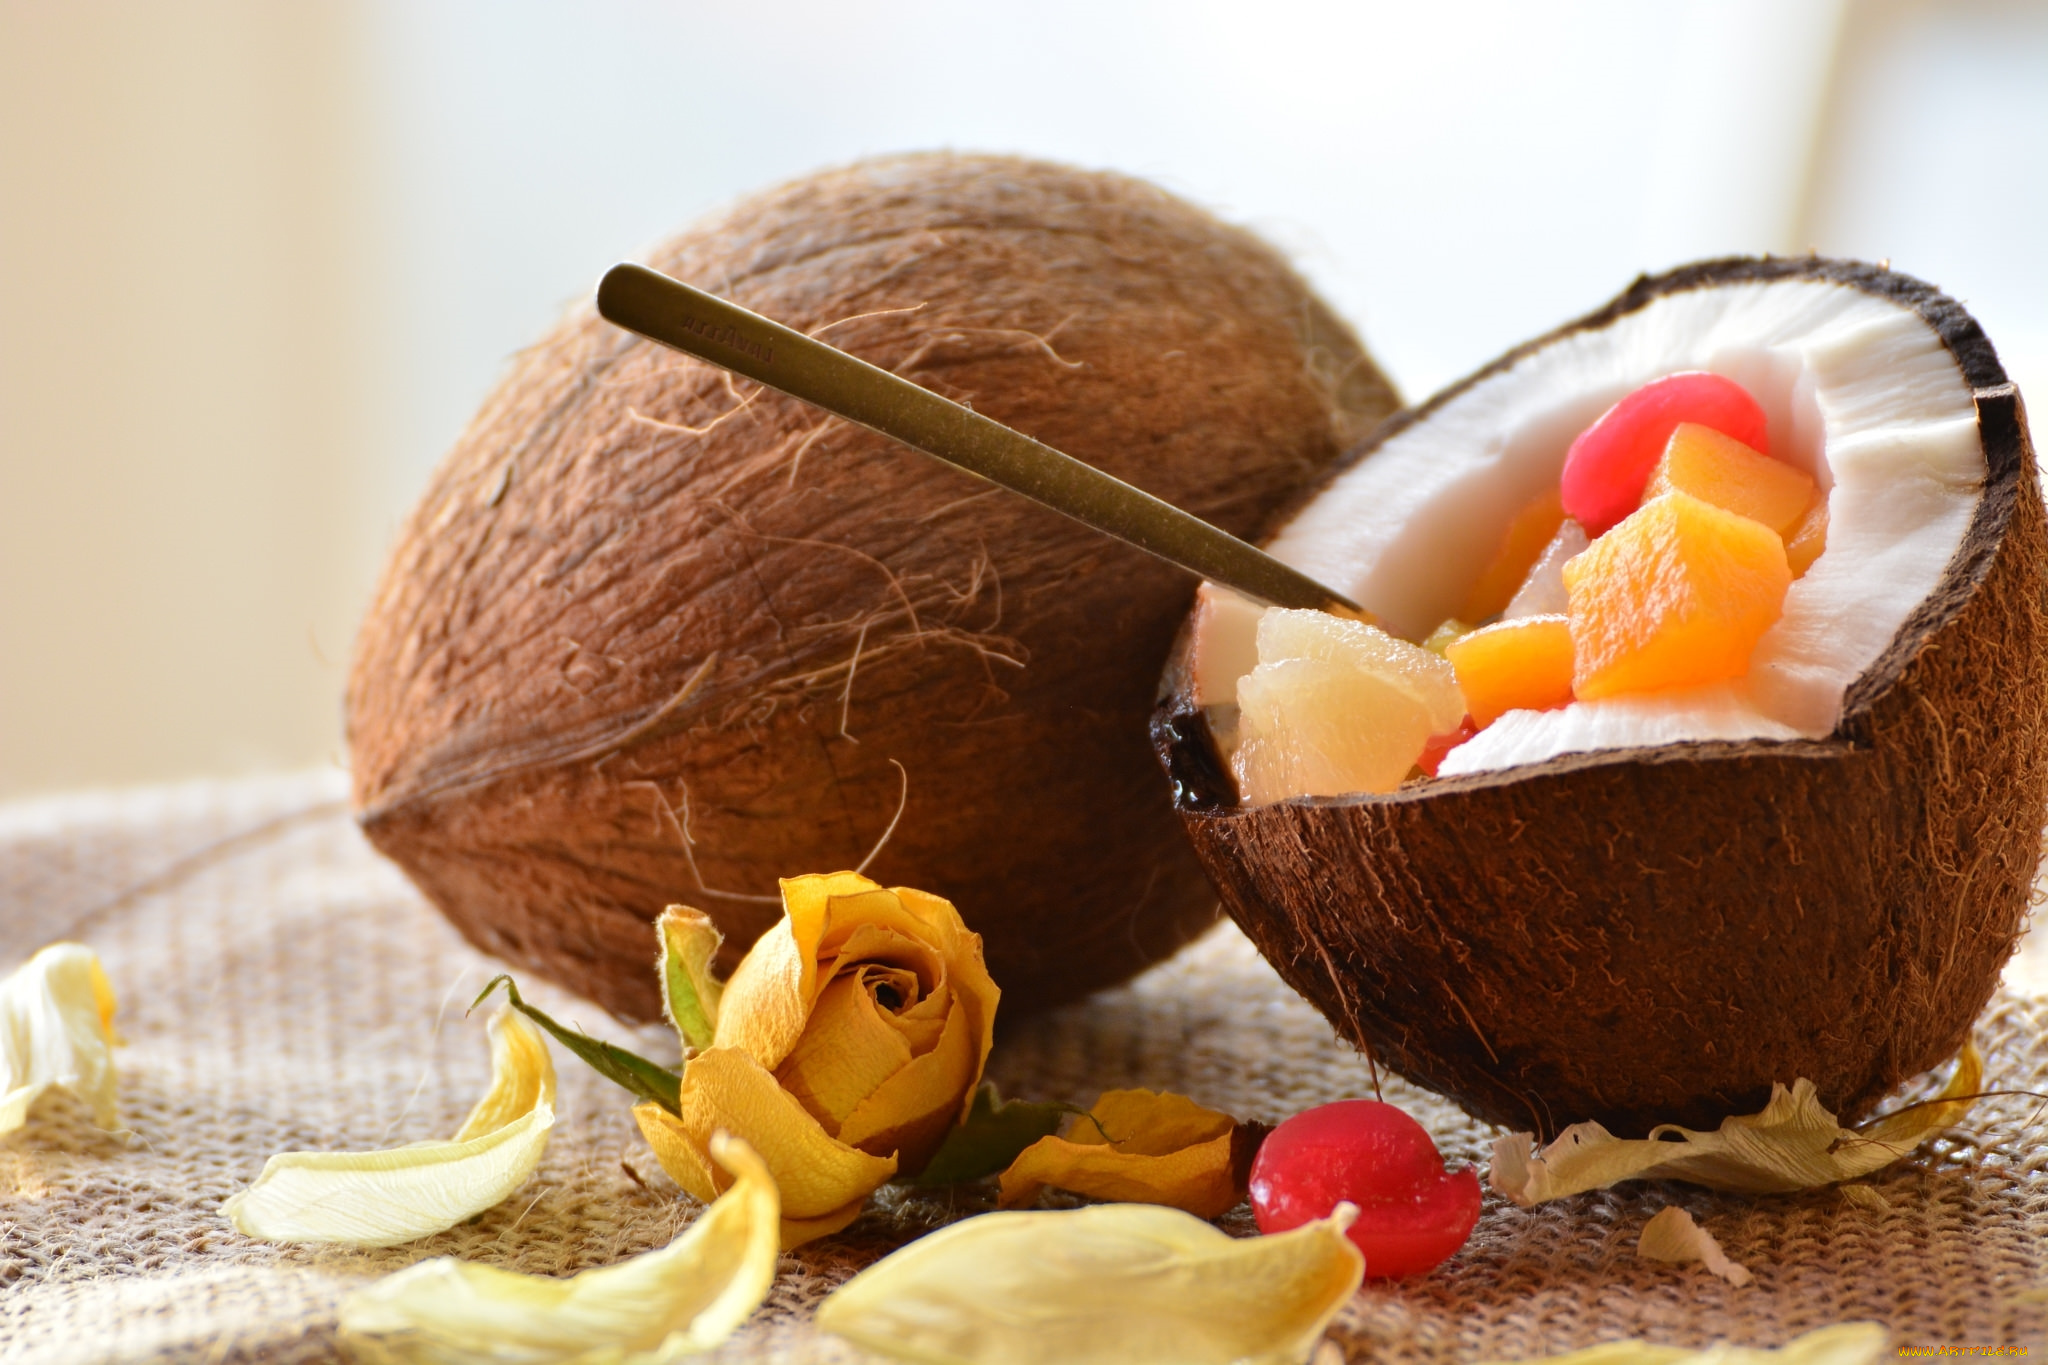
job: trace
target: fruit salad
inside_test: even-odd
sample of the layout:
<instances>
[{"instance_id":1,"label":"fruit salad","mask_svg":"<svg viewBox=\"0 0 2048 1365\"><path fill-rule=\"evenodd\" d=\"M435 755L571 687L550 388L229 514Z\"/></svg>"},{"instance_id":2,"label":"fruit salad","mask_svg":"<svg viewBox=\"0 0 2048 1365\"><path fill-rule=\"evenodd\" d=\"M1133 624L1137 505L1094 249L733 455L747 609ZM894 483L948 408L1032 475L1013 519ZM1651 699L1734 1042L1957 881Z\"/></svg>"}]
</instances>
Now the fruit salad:
<instances>
[{"instance_id":1,"label":"fruit salad","mask_svg":"<svg viewBox=\"0 0 2048 1365\"><path fill-rule=\"evenodd\" d=\"M1239 676L1233 766L1242 799L1254 805L1295 796L1388 791L1411 779L1432 777L1450 750L1513 711L1547 711L1585 701L1704 686L1743 678L1760 640L1780 618L1789 588L1826 548L1828 498L1806 471L1772 454L1763 408L1744 387L1718 373L1687 371L1659 377L1629 393L1570 441L1557 482L1514 514L1459 610L1414 645L1371 623L1306 611L1267 611L1257 624L1257 663Z\"/></svg>"}]
</instances>

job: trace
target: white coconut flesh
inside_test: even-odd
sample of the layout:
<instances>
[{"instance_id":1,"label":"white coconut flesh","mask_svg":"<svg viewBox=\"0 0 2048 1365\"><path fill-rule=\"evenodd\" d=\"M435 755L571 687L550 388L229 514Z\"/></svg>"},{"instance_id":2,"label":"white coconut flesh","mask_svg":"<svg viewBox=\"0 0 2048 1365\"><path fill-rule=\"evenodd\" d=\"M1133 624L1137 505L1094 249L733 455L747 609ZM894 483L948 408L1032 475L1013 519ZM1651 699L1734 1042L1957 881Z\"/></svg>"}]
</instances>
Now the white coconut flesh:
<instances>
[{"instance_id":1,"label":"white coconut flesh","mask_svg":"<svg viewBox=\"0 0 2048 1365\"><path fill-rule=\"evenodd\" d=\"M1880 657L1916 607L1933 592L1964 539L1987 472L1970 384L1936 332L1911 308L1842 284L1804 278L1709 287L1662 296L1606 325L1565 335L1463 389L1334 480L1269 542L1272 554L1355 599L1398 636L1420 641L1458 609L1520 509L1556 486L1569 443L1615 402L1641 384L1681 370L1713 370L1745 386L1767 413L1770 454L1810 473L1829 501L1826 550L1788 590L1781 619L1758 641L1747 676L1729 683L1578 702L1550 711L1511 711L1445 757L1440 776L1508 769L1566 754L1696 741L1822 739L1838 725L1846 689ZM1223 743L1234 743L1238 683L1257 666L1260 607L1205 584L1194 628L1191 680L1196 703L1211 708Z\"/></svg>"}]
</instances>

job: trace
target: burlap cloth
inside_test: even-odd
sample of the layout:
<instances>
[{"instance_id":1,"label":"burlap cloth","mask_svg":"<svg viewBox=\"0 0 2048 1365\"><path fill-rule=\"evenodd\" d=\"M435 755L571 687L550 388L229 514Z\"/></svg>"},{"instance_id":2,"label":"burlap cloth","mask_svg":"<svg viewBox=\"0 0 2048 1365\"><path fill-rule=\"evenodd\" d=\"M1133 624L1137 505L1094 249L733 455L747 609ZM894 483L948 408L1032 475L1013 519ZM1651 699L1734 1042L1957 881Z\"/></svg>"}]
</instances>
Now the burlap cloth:
<instances>
[{"instance_id":1,"label":"burlap cloth","mask_svg":"<svg viewBox=\"0 0 2048 1365\"><path fill-rule=\"evenodd\" d=\"M100 1133L68 1098L45 1101L26 1130L0 1143L0 1359L10 1362L332 1360L336 1301L353 1283L441 1253L555 1275L660 1246L695 1214L638 1140L623 1095L560 1053L563 1116L538 1175L510 1201L451 1233L374 1253L265 1246L233 1233L218 1210L277 1150L364 1149L453 1134L489 1074L483 1021L462 1011L496 965L464 944L358 836L342 808L340 778L322 774L0 806L0 970L54 938L79 938L99 951L121 997L123 1136ZM1460 1361L1542 1354L1632 1335L1697 1346L1721 1337L1766 1346L1835 1320L1880 1319L1902 1347L2048 1343L2048 1306L2022 1298L2048 1280L2048 1117L2032 1099L1984 1101L1967 1129L1877 1178L1882 1209L1849 1202L1839 1192L1747 1199L1652 1183L1522 1211L1491 1196L1472 1243L1431 1276L1366 1287L1338 1318L1331 1337L1351 1361ZM1136 984L1011 1030L991 1066L1004 1093L1087 1102L1107 1086L1168 1087L1239 1115L1274 1121L1314 1103L1371 1092L1367 1066L1226 927ZM786 1255L768 1305L715 1359L861 1360L859 1352L810 1328L810 1309L835 1285L903 1239L986 1205L978 1195L885 1194L847 1233ZM1992 1087L2048 1091L2048 995L2013 988L1996 999L1978 1029ZM1675 1202L1689 1210L1756 1279L1748 1288L1634 1255L1639 1230L1654 1210ZM1428 1094L1388 1081L1385 1095L1422 1118L1452 1157L1483 1161L1489 1133ZM586 1006L529 981L538 1004L624 1042L633 1037Z\"/></svg>"}]
</instances>

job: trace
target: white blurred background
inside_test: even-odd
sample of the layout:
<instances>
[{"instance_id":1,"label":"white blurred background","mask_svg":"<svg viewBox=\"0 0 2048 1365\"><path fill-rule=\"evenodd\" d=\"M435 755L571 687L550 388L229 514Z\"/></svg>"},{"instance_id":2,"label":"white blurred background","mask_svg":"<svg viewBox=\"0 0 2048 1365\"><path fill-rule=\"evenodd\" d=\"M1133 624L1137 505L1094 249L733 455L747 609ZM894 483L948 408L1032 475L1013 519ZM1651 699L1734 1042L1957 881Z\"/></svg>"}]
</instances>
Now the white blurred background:
<instances>
[{"instance_id":1,"label":"white blurred background","mask_svg":"<svg viewBox=\"0 0 2048 1365\"><path fill-rule=\"evenodd\" d=\"M1638 273L1711 253L1818 250L1888 260L1966 300L2025 387L2048 394L2048 4L2008 0L1737 0L1407 4L1074 0L972 6L933 0L764 0L729 6L649 0L292 0L0 0L0 796L339 762L339 698L353 627L402 513L505 363L611 263L736 193L867 153L940 146L1019 151L1144 174L1277 240L1345 315L1411 399L1607 298Z\"/></svg>"}]
</instances>

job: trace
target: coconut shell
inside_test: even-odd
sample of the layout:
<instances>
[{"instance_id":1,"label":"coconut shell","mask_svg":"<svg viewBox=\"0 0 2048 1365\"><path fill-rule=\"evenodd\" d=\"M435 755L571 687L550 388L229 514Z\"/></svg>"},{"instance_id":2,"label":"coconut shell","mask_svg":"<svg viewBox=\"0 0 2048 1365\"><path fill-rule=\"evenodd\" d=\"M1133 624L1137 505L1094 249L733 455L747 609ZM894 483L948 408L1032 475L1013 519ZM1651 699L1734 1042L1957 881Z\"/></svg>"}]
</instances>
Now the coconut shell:
<instances>
[{"instance_id":1,"label":"coconut shell","mask_svg":"<svg viewBox=\"0 0 2048 1365\"><path fill-rule=\"evenodd\" d=\"M1010 1014L1126 978L1212 923L1216 901L1179 833L1144 740L1157 676L1194 584L1178 571L890 441L614 328L581 305L517 362L440 468L400 537L355 649L347 703L354 801L362 828L476 945L635 1019L658 1014L650 921L670 902L704 908L727 934L727 964L778 916L777 877L848 868L950 897L980 934ZM997 156L921 155L875 161L797 181L743 202L653 250L646 262L955 398L1239 534L1257 534L1275 509L1395 405L1390 389L1355 340L1269 247L1155 188L1128 178Z\"/></svg>"},{"instance_id":2,"label":"coconut shell","mask_svg":"<svg viewBox=\"0 0 2048 1365\"><path fill-rule=\"evenodd\" d=\"M1937 588L1848 692L1838 729L1821 742L1719 742L1576 754L1513 769L1409 784L1388 795L1306 799L1242 810L1200 713L1187 702L1183 643L1153 729L1187 832L1230 911L1284 978L1370 1056L1493 1122L1547 1134L1586 1118L1630 1136L1667 1121L1703 1128L1766 1103L1772 1083L1810 1077L1825 1105L1854 1120L1904 1080L1956 1054L2026 923L2048 793L2047 537L2023 409L1981 330L1960 306L1917 280L1850 262L1763 259L1713 262L1639 282L1606 308L1514 353L1374 435L1355 460L1475 381L1574 331L1601 327L1667 293L1751 281L1817 277L1881 295L1915 310L1937 330L1974 390L1988 474L1973 522Z\"/></svg>"}]
</instances>

